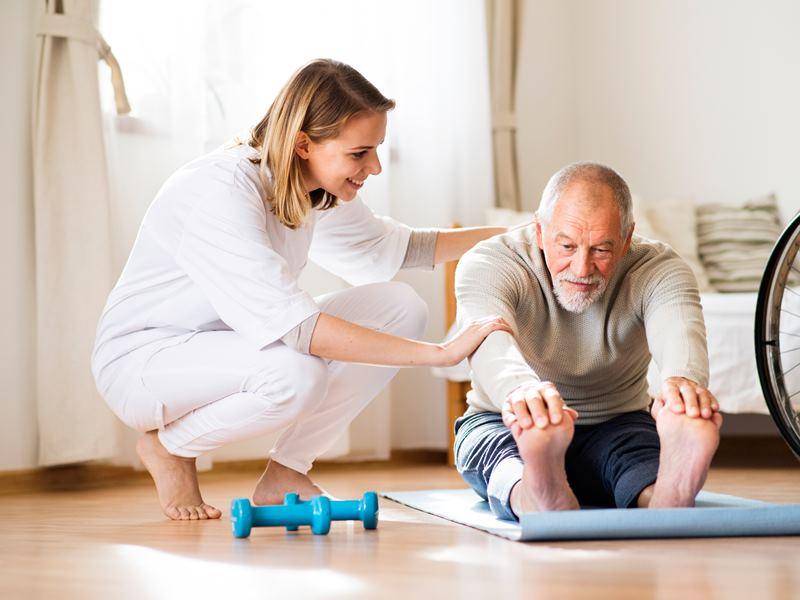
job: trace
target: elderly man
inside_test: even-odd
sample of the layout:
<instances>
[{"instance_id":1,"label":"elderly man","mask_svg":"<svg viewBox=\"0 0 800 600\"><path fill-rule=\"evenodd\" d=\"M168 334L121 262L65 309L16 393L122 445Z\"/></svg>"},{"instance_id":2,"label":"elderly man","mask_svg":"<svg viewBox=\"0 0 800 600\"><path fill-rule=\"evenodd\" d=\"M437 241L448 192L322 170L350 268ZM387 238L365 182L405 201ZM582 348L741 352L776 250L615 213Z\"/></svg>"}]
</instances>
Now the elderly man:
<instances>
[{"instance_id":1,"label":"elderly man","mask_svg":"<svg viewBox=\"0 0 800 600\"><path fill-rule=\"evenodd\" d=\"M471 357L472 389L468 396L469 410L456 422L456 461L459 472L500 518L515 519L523 512L576 509L582 504L623 507L691 507L706 478L712 457L718 445L721 417L716 399L707 389L708 363L704 325L695 278L686 263L666 244L633 236L631 197L627 184L614 170L596 163L576 163L559 170L546 185L534 224L482 242L461 259L455 278L460 322L498 314L510 324L513 333L493 332ZM646 376L652 355L659 367L662 383L656 400L649 398Z\"/></svg>"}]
</instances>

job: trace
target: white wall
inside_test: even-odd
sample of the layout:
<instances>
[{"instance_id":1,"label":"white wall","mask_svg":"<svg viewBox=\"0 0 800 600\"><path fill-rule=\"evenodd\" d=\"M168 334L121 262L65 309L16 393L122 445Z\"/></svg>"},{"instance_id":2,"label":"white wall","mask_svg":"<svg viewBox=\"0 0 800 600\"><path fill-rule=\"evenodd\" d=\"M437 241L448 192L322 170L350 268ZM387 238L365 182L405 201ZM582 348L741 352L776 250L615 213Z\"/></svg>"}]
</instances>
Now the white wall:
<instances>
[{"instance_id":1,"label":"white wall","mask_svg":"<svg viewBox=\"0 0 800 600\"><path fill-rule=\"evenodd\" d=\"M30 126L34 53L33 27L36 3L25 0L4 0L0 5L0 105L0 208L0 274L3 292L0 296L0 312L3 316L3 334L0 340L0 382L2 414L0 421L0 470L35 468L37 451L35 394L33 388L34 325L33 217Z\"/></svg>"},{"instance_id":2,"label":"white wall","mask_svg":"<svg viewBox=\"0 0 800 600\"><path fill-rule=\"evenodd\" d=\"M522 206L524 210L534 210L538 205L542 190L549 177L563 165L574 160L577 153L577 129L575 119L577 100L575 90L573 40L571 28L571 4L562 0L528 0L523 6L517 79L516 109L518 126L517 138L518 162Z\"/></svg>"},{"instance_id":3,"label":"white wall","mask_svg":"<svg viewBox=\"0 0 800 600\"><path fill-rule=\"evenodd\" d=\"M773 191L778 194L784 220L800 209L800 179L796 175L800 129L800 35L800 4L789 0L766 0L758 3L726 0L681 1L669 0L578 0L541 2L530 0L526 6L528 10L523 48L529 50L520 79L520 99L529 98L527 106L520 104L520 156L523 184L531 185L538 194L559 163L582 159L598 160L614 166L627 178L633 190L650 200L674 196L706 201L734 202ZM571 82L565 84L562 69L570 71ZM538 92L525 85L540 86Z\"/></svg>"}]
</instances>

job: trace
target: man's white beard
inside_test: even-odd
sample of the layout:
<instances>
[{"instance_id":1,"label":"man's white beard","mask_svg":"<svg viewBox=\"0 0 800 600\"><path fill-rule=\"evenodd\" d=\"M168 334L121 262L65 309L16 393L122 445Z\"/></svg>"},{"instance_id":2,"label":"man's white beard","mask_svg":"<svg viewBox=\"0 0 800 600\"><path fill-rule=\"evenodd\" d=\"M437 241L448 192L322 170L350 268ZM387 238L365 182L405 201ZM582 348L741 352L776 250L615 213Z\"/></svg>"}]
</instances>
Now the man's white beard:
<instances>
[{"instance_id":1,"label":"man's white beard","mask_svg":"<svg viewBox=\"0 0 800 600\"><path fill-rule=\"evenodd\" d=\"M606 289L607 285L607 280L597 273L587 277L576 277L567 272L562 272L555 277L554 282L554 293L559 303L565 310L575 313L582 313L599 298L600 298ZM569 282L595 285L592 289L586 292L576 291L568 291L564 285L564 281Z\"/></svg>"}]
</instances>

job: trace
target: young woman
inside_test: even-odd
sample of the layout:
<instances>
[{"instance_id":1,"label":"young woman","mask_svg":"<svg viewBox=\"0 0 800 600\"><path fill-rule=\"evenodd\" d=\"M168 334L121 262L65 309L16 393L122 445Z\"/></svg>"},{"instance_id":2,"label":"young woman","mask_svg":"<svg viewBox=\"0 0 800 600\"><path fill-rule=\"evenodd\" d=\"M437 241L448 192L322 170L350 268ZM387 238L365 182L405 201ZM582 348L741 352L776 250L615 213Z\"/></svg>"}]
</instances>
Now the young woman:
<instances>
[{"instance_id":1,"label":"young woman","mask_svg":"<svg viewBox=\"0 0 800 600\"><path fill-rule=\"evenodd\" d=\"M353 68L331 60L315 60L293 74L247 142L215 151L182 167L165 182L146 213L127 263L109 298L99 323L92 365L98 388L115 414L128 425L144 433L136 450L154 479L163 512L172 519L217 519L221 512L201 499L195 468L195 457L228 443L283 429L252 497L255 504L280 503L288 490L308 497L321 491L306 475L316 457L323 453L396 373L396 367L455 364L471 353L491 331L509 329L499 317L472 323L446 344L421 343L428 307L408 285L390 281L400 268L424 267L458 258L476 243L506 229L417 230L373 214L356 195L368 177L382 172L376 149L385 136L387 113L395 105ZM355 286L313 299L296 282L308 258Z\"/></svg>"}]
</instances>

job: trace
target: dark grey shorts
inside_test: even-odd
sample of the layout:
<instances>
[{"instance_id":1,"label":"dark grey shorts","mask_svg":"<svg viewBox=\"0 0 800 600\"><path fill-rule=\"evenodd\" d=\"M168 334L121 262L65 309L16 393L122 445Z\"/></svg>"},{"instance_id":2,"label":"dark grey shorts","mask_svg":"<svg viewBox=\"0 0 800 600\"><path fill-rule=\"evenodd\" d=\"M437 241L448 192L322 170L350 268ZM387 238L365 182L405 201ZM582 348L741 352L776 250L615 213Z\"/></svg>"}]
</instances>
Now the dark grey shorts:
<instances>
[{"instance_id":1,"label":"dark grey shorts","mask_svg":"<svg viewBox=\"0 0 800 600\"><path fill-rule=\"evenodd\" d=\"M635 506L640 492L655 481L658 469L660 445L654 420L647 411L638 411L620 415L597 425L576 425L574 437L567 451L565 459L568 482L582 506L629 508ZM510 430L504 425L500 413L480 412L461 417L456 422L455 456L457 469L468 484L482 497L488 501L494 514L501 518L513 520L517 519L510 507L510 491L521 477L522 461Z\"/></svg>"}]
</instances>

